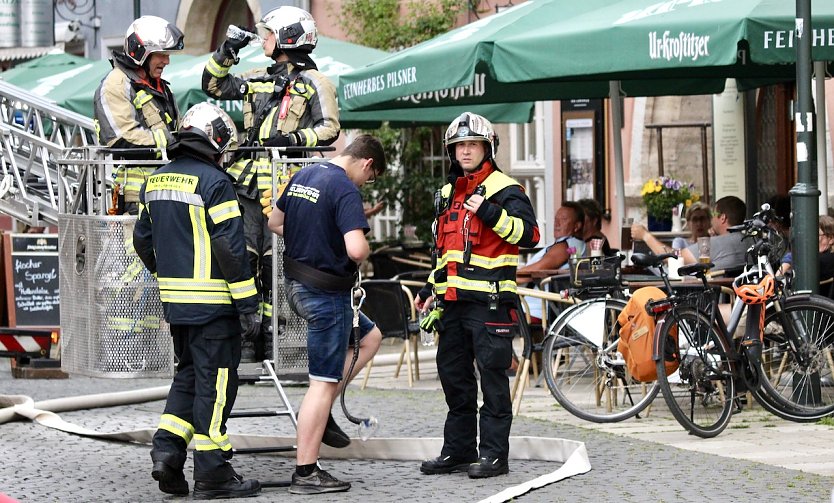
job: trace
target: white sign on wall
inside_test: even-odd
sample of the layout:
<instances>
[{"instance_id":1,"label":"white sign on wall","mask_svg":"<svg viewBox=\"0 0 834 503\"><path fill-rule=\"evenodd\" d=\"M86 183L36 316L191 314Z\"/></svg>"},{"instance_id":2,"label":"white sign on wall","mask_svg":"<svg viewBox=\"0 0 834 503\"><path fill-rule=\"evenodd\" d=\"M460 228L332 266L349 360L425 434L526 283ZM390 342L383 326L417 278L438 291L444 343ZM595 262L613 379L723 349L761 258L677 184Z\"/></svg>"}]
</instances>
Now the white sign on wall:
<instances>
[{"instance_id":1,"label":"white sign on wall","mask_svg":"<svg viewBox=\"0 0 834 503\"><path fill-rule=\"evenodd\" d=\"M734 195L745 201L746 195L744 124L744 104L743 95L738 89L734 79L727 79L724 92L713 96L713 139L715 194L714 201L726 196Z\"/></svg>"}]
</instances>

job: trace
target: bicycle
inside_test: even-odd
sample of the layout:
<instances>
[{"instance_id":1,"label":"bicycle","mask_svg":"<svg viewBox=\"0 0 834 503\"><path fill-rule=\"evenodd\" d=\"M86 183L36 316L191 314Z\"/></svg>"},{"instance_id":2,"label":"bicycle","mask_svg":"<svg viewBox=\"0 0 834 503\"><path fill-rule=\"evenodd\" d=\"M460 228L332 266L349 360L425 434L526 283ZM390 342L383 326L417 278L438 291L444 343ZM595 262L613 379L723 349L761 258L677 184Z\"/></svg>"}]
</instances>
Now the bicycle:
<instances>
[{"instance_id":1,"label":"bicycle","mask_svg":"<svg viewBox=\"0 0 834 503\"><path fill-rule=\"evenodd\" d=\"M831 387L831 375L834 364L831 354L834 343L834 302L824 297L807 293L788 293L783 279L775 277L769 258L777 239L768 224L773 218L769 205L762 205L762 211L733 230L755 241L748 251L748 263L733 284L737 295L727 324L719 313L717 292L708 283L707 272L714 264L694 264L681 267L678 274L700 278L703 288L693 294L674 293L666 298L648 303L646 309L657 316L654 344L659 387L670 410L680 424L692 434L705 438L714 437L726 428L733 412L734 401L748 389L762 407L780 417L794 421L812 421L834 413L834 391ZM671 255L666 254L642 260L642 265L660 266L664 283L670 284L661 263ZM742 337L734 336L746 309L747 325ZM670 361L678 365L678 370L667 376L665 366Z\"/></svg>"},{"instance_id":2,"label":"bicycle","mask_svg":"<svg viewBox=\"0 0 834 503\"><path fill-rule=\"evenodd\" d=\"M626 362L618 351L619 329L618 317L626 303L620 272L621 257L580 259L571 264L571 295L584 300L565 309L551 324L546 334L542 354L544 376L549 390L559 404L572 414L586 420L599 423L618 422L638 415L653 401L660 390L655 382L641 382L633 379L626 370ZM583 275L583 265L587 266Z\"/></svg>"}]
</instances>

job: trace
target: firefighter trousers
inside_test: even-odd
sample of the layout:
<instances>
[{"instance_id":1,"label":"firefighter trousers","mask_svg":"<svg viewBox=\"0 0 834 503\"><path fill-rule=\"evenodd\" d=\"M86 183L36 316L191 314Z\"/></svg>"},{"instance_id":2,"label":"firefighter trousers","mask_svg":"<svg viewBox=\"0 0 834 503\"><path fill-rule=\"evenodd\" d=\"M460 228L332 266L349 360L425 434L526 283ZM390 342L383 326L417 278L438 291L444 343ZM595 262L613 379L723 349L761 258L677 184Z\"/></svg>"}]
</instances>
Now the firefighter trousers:
<instances>
[{"instance_id":1,"label":"firefighter trousers","mask_svg":"<svg viewBox=\"0 0 834 503\"><path fill-rule=\"evenodd\" d=\"M237 368L240 361L241 341L239 320L235 317L223 317L204 325L171 325L170 329L178 362L176 372L158 428L153 438L152 458L154 462L162 461L174 469L181 470L185 462L187 445L194 438L194 481L225 481L234 477L235 473L228 461L232 456L232 447L226 432L226 422L236 399L238 384Z\"/></svg>"},{"instance_id":2,"label":"firefighter trousers","mask_svg":"<svg viewBox=\"0 0 834 503\"><path fill-rule=\"evenodd\" d=\"M500 304L497 310L489 310L488 306L472 302L447 302L443 316L436 359L438 370L448 410L444 431L444 444L441 455L466 460L473 460L480 456L507 460L509 452L509 438L512 420L512 404L510 399L509 382L506 372L512 362L512 338L517 330L510 317L510 307ZM480 377L483 401L478 422L476 363ZM480 444L478 445L476 435L480 429Z\"/></svg>"},{"instance_id":3,"label":"firefighter trousers","mask_svg":"<svg viewBox=\"0 0 834 503\"><path fill-rule=\"evenodd\" d=\"M260 298L260 308L263 315L260 333L255 342L258 361L264 357L268 344L271 351L271 339L269 335L272 325L271 321L272 311L272 234L267 225L267 218L263 215L261 203L256 199L252 199L239 195L239 200L243 210L244 233L250 266Z\"/></svg>"}]
</instances>

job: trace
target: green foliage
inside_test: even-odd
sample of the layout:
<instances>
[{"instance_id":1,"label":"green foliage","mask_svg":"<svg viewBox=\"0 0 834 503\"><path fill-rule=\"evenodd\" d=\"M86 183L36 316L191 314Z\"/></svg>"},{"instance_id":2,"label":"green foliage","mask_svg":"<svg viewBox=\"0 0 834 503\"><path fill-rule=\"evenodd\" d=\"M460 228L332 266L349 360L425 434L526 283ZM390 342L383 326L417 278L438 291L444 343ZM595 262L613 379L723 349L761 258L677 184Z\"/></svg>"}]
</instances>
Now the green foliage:
<instances>
[{"instance_id":1,"label":"green foliage","mask_svg":"<svg viewBox=\"0 0 834 503\"><path fill-rule=\"evenodd\" d=\"M450 30L455 24L455 20L464 3L462 0L431 0L427 2L420 0L410 0L405 3L405 15L401 15L401 0L345 0L342 4L342 10L338 22L352 40L360 44L384 50L394 50L411 46Z\"/></svg>"},{"instance_id":2,"label":"green foliage","mask_svg":"<svg viewBox=\"0 0 834 503\"><path fill-rule=\"evenodd\" d=\"M402 210L401 235L404 225L415 225L418 239L428 242L432 241L431 226L434 216L434 193L445 181L443 174L434 174L434 166L424 164L423 157L429 152L434 129L426 127L419 128L393 129L386 124L379 129L366 132L381 138L389 165L399 164L401 168L398 172L389 171L374 184L363 189L363 195L366 201L385 201L389 209L398 205ZM395 50L414 45L446 32L455 26L457 15L465 8L471 7L466 0L409 0L405 2L398 0L343 0L337 21L352 41L363 45L385 50Z\"/></svg>"}]
</instances>

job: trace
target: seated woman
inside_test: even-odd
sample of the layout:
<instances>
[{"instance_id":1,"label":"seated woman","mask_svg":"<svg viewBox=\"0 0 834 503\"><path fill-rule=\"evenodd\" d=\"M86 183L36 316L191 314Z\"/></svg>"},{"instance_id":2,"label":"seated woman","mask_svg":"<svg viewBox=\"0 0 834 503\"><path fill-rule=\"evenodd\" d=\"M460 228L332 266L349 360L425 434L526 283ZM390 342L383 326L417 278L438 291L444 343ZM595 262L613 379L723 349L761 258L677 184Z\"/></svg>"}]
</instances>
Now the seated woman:
<instances>
[{"instance_id":1,"label":"seated woman","mask_svg":"<svg viewBox=\"0 0 834 503\"><path fill-rule=\"evenodd\" d=\"M823 281L834 277L834 217L822 214L819 218L818 248L819 256L819 267L818 265L819 280ZM784 274L792 269L792 254L788 253L783 259L780 270ZM821 292L822 294L826 295L830 292Z\"/></svg>"},{"instance_id":2,"label":"seated woman","mask_svg":"<svg viewBox=\"0 0 834 503\"><path fill-rule=\"evenodd\" d=\"M591 240L596 239L603 239L601 249L604 256L610 256L615 255L606 236L601 231L603 212L599 202L594 199L585 198L578 201L582 208L585 216L584 221L582 238L586 244L587 254L590 254L591 244Z\"/></svg>"},{"instance_id":3,"label":"seated woman","mask_svg":"<svg viewBox=\"0 0 834 503\"><path fill-rule=\"evenodd\" d=\"M672 248L677 249L683 249L697 242L698 238L709 236L709 232L711 224L711 218L710 209L708 205L702 202L695 202L686 210L686 227L690 232L689 238L678 237L673 240L672 244Z\"/></svg>"}]
</instances>

